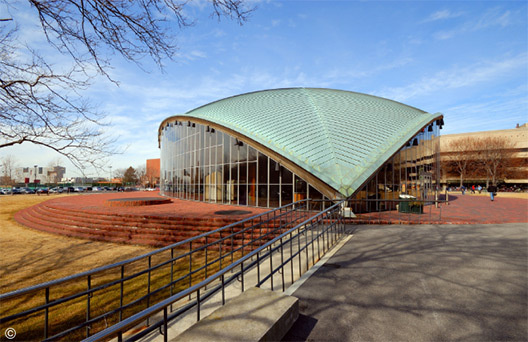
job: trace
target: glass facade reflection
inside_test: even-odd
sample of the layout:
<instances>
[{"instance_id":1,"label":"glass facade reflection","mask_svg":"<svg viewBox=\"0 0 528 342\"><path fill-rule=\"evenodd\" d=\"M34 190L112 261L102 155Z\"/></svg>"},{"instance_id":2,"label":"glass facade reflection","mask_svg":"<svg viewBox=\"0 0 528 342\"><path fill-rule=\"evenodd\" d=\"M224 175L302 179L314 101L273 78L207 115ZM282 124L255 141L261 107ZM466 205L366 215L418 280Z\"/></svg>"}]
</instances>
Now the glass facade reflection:
<instances>
[{"instance_id":1,"label":"glass facade reflection","mask_svg":"<svg viewBox=\"0 0 528 342\"><path fill-rule=\"evenodd\" d=\"M279 207L306 198L324 198L321 193L293 172L258 150L219 130L208 126L190 122L175 122L163 127L161 138L161 190L164 195L183 199L226 204L265 207Z\"/></svg>"},{"instance_id":2,"label":"glass facade reflection","mask_svg":"<svg viewBox=\"0 0 528 342\"><path fill-rule=\"evenodd\" d=\"M309 183L290 170L262 152L230 135L212 127L188 121L174 121L162 128L160 140L161 154L161 190L163 195L189 200L236 205L266 207L272 208L282 206L305 198L318 199L327 199L314 185ZM438 138L439 127L433 123L420 132L388 161L354 194L354 199L397 199L400 194L409 194L421 199L430 196L438 178ZM379 210L379 204L358 204L353 210L357 212Z\"/></svg>"},{"instance_id":3,"label":"glass facade reflection","mask_svg":"<svg viewBox=\"0 0 528 342\"><path fill-rule=\"evenodd\" d=\"M396 203L382 200L397 200L403 194L412 196L419 200L432 199L440 177L439 158L439 134L440 126L435 121L413 137L407 144L394 155L371 177L369 181L356 192L352 199L361 199L378 200L365 202L355 201L352 210L356 213L396 209Z\"/></svg>"}]
</instances>

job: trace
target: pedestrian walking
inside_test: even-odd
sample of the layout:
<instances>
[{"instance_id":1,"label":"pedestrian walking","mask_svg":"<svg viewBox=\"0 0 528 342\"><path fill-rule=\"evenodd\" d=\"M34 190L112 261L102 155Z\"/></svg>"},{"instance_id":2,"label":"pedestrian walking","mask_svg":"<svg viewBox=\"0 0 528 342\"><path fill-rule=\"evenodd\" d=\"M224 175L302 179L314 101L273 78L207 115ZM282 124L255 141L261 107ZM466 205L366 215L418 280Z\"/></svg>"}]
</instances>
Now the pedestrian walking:
<instances>
[{"instance_id":1,"label":"pedestrian walking","mask_svg":"<svg viewBox=\"0 0 528 342\"><path fill-rule=\"evenodd\" d=\"M489 186L488 186L487 190L490 195L491 202L492 201L494 201L494 196L496 196L497 188L495 185L491 185Z\"/></svg>"},{"instance_id":2,"label":"pedestrian walking","mask_svg":"<svg viewBox=\"0 0 528 342\"><path fill-rule=\"evenodd\" d=\"M474 194L475 194L475 185L472 185L471 189L471 193Z\"/></svg>"},{"instance_id":3,"label":"pedestrian walking","mask_svg":"<svg viewBox=\"0 0 528 342\"><path fill-rule=\"evenodd\" d=\"M466 188L463 184L461 187L462 195L465 195Z\"/></svg>"},{"instance_id":4,"label":"pedestrian walking","mask_svg":"<svg viewBox=\"0 0 528 342\"><path fill-rule=\"evenodd\" d=\"M480 186L479 184L477 189L479 193L480 194L481 194L482 188L481 184Z\"/></svg>"}]
</instances>

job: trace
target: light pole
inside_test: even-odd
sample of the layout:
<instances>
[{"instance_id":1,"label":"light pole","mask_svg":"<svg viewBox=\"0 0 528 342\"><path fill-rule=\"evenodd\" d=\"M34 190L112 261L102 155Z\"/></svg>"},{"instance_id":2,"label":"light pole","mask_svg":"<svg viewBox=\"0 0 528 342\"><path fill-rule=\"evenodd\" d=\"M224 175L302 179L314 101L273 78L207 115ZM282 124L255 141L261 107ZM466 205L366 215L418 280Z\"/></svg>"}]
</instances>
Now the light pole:
<instances>
[{"instance_id":1,"label":"light pole","mask_svg":"<svg viewBox=\"0 0 528 342\"><path fill-rule=\"evenodd\" d=\"M34 165L35 171L35 176L34 185L36 189L37 177L37 169L38 165Z\"/></svg>"}]
</instances>

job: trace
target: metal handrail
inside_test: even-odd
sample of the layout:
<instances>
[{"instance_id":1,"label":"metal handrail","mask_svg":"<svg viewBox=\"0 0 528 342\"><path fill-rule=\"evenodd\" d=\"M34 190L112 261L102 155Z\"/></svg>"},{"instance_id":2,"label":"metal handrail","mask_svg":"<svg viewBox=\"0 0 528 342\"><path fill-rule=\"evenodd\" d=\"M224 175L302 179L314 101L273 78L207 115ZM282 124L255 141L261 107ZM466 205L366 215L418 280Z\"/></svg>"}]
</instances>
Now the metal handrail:
<instances>
[{"instance_id":1,"label":"metal handrail","mask_svg":"<svg viewBox=\"0 0 528 342\"><path fill-rule=\"evenodd\" d=\"M117 335L118 341L122 341L122 334L131 328L146 320L150 317L162 311L164 319L156 324L141 332L140 335L144 336L163 325L167 332L168 314L168 309L171 305L180 300L197 292L197 300L180 311L185 311L199 304L200 300L200 289L205 288L212 283L220 278L223 286L239 276L244 274L244 263L252 259L257 255L257 261L253 261L245 270L247 272L257 264L259 254L269 248L271 248L267 255L272 255L271 247L281 240L281 245L275 247L275 251L283 246L282 239L294 232L299 230L313 222L317 217L317 223L321 217L331 212L334 213L341 210L341 204L347 200L342 200L321 212L305 220L294 227L282 233L258 248L250 252L233 263L223 268L199 283L155 304L148 308L125 319L118 323L83 340L83 342L106 340ZM232 272L238 268L243 268L240 272L235 274L226 282L224 277L227 273ZM220 286L215 287L207 295L208 298L221 289ZM282 266L289 261L288 260L281 265L276 267L275 271L271 268L269 276L276 272ZM256 286L262 285L266 279L262 279ZM341 215L336 215L335 219L341 219ZM167 335L165 332L164 336L165 342L167 339ZM289 259L293 259L297 255L292 255ZM173 314L171 318L178 316ZM301 249L296 253L301 253ZM132 336L132 340L136 339Z\"/></svg>"},{"instance_id":2,"label":"metal handrail","mask_svg":"<svg viewBox=\"0 0 528 342\"><path fill-rule=\"evenodd\" d=\"M3 294L0 294L0 300L4 300L13 297L43 289L48 287L91 275L105 271L109 269L119 267L123 265L129 264L134 262L177 247L183 245L187 244L191 241L197 240L209 235L211 235L232 228L249 221L274 212L309 201L309 199L305 199L259 214L216 229L176 243L160 248L148 253L135 257L112 264L99 267L94 269L69 276L31 286Z\"/></svg>"},{"instance_id":3,"label":"metal handrail","mask_svg":"<svg viewBox=\"0 0 528 342\"><path fill-rule=\"evenodd\" d=\"M189 286L193 285L191 279L193 275L204 270L207 278L207 268L220 260L220 267L227 256L231 256L231 263L235 253L242 251L242 256L247 248L254 249L256 243L261 243L267 236L271 237L299 220L302 216L293 218L292 212L308 211L309 199L304 199L242 220L214 230L133 258L63 278L43 283L0 295L0 302L38 291L45 290L45 303L5 317L0 317L0 323L5 323L45 310L44 333L44 339L50 339L62 337L72 331L86 327L87 329L86 335L89 336L89 326L94 322L119 312L119 321L123 310L145 299L150 307L150 297L169 287L172 295L172 286L185 278L189 278ZM150 272L186 257L192 258L192 253L205 251L205 264L193 270L191 266L188 274L183 275L177 279L172 279L172 264L171 268L171 281L151 293L149 284L148 294L123 305L123 294L121 291L120 304L118 308L103 313L96 317L90 317L90 297L96 292L120 283L122 288L125 281L147 274L150 283ZM50 308L86 295L88 304L86 306L87 316L85 321L73 327L58 333L52 336L48 336L48 312ZM72 280L83 280L88 279L88 288L58 299L49 301L49 293L51 288ZM91 277L111 269L121 270L121 278L91 287L90 282ZM231 240L231 247L230 252L208 262L207 257L207 249L212 246L220 246L223 242ZM149 267L124 277L124 267L139 260L149 260ZM172 256L167 260L152 266L151 264L152 256L170 250ZM190 250L174 257L174 250L186 248L187 244ZM232 244L236 235L242 235L242 243L236 246ZM266 233L261 232L255 239L253 231L263 227L268 229ZM270 231L266 224L278 222L279 220L279 225ZM251 231L251 240L245 244L245 236L249 235ZM219 234L220 238L210 238L214 234ZM201 243L193 249L193 242ZM246 227L248 222L254 224ZM236 233L233 228L237 228Z\"/></svg>"}]
</instances>

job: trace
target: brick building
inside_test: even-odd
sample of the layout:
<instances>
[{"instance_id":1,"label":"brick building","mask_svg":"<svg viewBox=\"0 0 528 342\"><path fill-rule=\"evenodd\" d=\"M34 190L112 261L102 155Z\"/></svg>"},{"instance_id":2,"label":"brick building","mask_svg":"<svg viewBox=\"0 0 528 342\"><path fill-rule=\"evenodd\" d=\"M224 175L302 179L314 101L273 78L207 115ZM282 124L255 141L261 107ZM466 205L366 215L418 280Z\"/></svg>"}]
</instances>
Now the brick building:
<instances>
[{"instance_id":1,"label":"brick building","mask_svg":"<svg viewBox=\"0 0 528 342\"><path fill-rule=\"evenodd\" d=\"M450 156L459 152L453 151L454 146L452 142L460 139L469 138L476 140L488 138L504 138L510 141L511 145L507 152L506 171L497 180L497 184L503 184L506 186L510 186L514 185L523 187L528 186L528 123L521 125L517 124L517 127L511 129L486 131L456 134L445 134L440 137L440 158L443 166L441 180L441 184L459 185L460 177L457 173L447 169L445 166L448 161ZM486 184L486 174L484 170L479 169L478 164L473 163L469 163L466 177L464 181L465 185L478 184Z\"/></svg>"}]
</instances>

